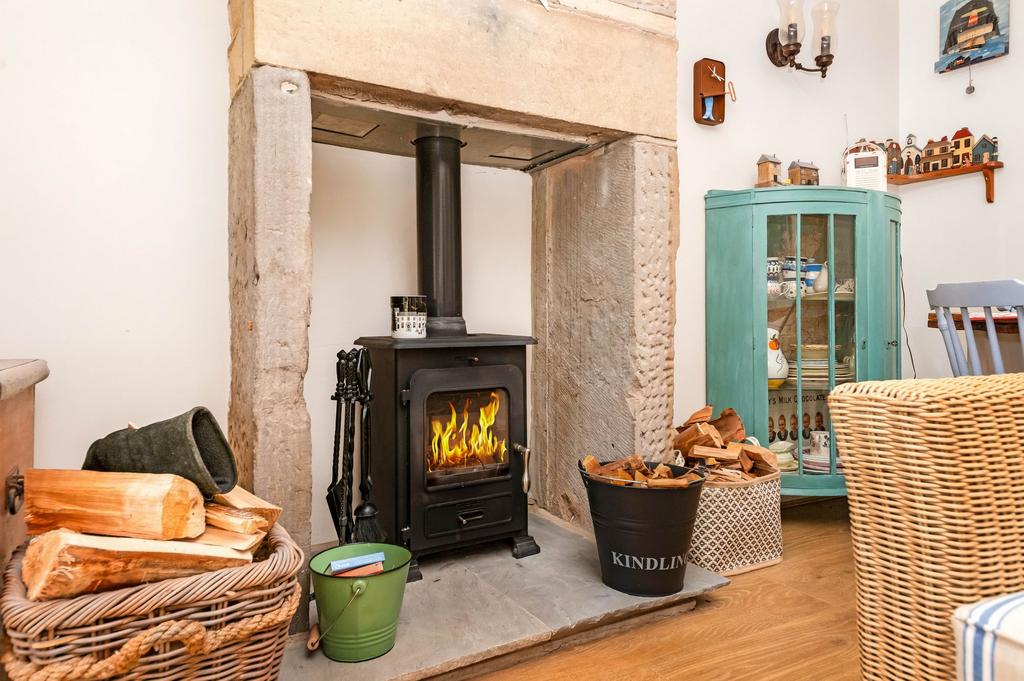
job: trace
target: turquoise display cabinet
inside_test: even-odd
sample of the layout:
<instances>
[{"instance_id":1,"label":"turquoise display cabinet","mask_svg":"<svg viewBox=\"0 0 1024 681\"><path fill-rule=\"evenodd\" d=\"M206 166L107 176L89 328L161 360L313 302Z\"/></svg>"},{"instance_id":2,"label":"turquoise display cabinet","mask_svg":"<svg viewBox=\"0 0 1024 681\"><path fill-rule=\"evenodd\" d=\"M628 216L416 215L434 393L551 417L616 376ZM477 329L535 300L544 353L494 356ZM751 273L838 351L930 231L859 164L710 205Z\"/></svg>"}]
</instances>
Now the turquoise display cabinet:
<instances>
[{"instance_id":1,"label":"turquoise display cabinet","mask_svg":"<svg viewBox=\"0 0 1024 681\"><path fill-rule=\"evenodd\" d=\"M900 377L900 198L878 191L851 188L798 186L733 191L709 191L706 196L706 335L707 399L717 410L732 405L762 444L791 449L797 468L783 474L783 495L844 496L845 486L826 399L834 386L846 382Z\"/></svg>"}]
</instances>

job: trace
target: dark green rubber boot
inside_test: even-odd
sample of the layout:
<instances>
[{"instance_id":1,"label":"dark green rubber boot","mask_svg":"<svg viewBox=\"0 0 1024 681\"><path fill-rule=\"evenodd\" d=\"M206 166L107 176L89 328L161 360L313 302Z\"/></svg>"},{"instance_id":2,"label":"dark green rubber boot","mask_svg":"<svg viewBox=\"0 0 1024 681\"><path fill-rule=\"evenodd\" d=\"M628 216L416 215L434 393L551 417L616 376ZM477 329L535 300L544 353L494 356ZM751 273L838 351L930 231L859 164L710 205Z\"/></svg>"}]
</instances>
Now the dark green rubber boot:
<instances>
[{"instance_id":1,"label":"dark green rubber boot","mask_svg":"<svg viewBox=\"0 0 1024 681\"><path fill-rule=\"evenodd\" d=\"M91 444L82 469L100 471L169 474L175 474L192 481L207 498L219 493L230 491L237 484L237 469L233 454L221 429L209 410L204 407L197 407L181 415L139 428L127 428L112 433Z\"/></svg>"}]
</instances>

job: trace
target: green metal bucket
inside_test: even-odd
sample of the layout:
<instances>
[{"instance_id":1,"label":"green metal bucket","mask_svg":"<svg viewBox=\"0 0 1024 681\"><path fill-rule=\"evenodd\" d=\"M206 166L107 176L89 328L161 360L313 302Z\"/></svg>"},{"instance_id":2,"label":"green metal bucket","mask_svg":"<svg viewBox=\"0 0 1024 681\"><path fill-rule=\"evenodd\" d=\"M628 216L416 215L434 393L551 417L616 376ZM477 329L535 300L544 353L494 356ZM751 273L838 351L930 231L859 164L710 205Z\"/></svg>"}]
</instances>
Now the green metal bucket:
<instances>
[{"instance_id":1,"label":"green metal bucket","mask_svg":"<svg viewBox=\"0 0 1024 681\"><path fill-rule=\"evenodd\" d=\"M320 645L326 657L339 662L359 662L381 656L390 651L395 644L399 615L412 554L405 548L389 544L367 543L355 543L329 549L314 556L309 561L318 613L321 638ZM382 551L385 556L383 573L365 577L334 577L328 573L330 562Z\"/></svg>"}]
</instances>

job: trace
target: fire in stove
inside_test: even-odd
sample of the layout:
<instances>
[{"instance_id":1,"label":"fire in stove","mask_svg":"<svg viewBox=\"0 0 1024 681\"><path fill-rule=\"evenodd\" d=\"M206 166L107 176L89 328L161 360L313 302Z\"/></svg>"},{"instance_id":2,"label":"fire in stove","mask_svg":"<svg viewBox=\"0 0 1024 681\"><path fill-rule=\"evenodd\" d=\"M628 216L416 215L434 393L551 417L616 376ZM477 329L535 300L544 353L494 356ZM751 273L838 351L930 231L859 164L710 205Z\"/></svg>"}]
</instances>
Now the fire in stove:
<instances>
[{"instance_id":1,"label":"fire in stove","mask_svg":"<svg viewBox=\"0 0 1024 681\"><path fill-rule=\"evenodd\" d=\"M465 474L478 473L470 477L490 477L489 473L496 475L507 469L507 458L508 418L503 407L502 390L490 390L458 395L446 394L447 399L434 395L431 400L437 405L430 418L430 451L427 455L427 468L429 481L436 482L452 473L458 473L461 480L466 478Z\"/></svg>"}]
</instances>

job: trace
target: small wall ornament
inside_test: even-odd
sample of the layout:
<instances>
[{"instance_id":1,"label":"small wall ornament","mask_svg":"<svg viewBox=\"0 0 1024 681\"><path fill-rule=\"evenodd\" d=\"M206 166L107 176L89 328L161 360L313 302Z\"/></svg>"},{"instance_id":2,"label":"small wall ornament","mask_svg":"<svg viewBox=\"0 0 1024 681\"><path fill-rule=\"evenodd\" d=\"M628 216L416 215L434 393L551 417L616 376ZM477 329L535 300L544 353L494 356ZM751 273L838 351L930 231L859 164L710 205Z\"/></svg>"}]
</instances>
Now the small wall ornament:
<instances>
[{"instance_id":1,"label":"small wall ornament","mask_svg":"<svg viewBox=\"0 0 1024 681\"><path fill-rule=\"evenodd\" d=\"M726 96L728 95L732 101L736 101L735 87L731 81L727 81L724 62L705 58L694 63L693 79L694 83L694 106L693 113L695 122L702 125L713 126L722 124L725 120L726 110Z\"/></svg>"}]
</instances>

